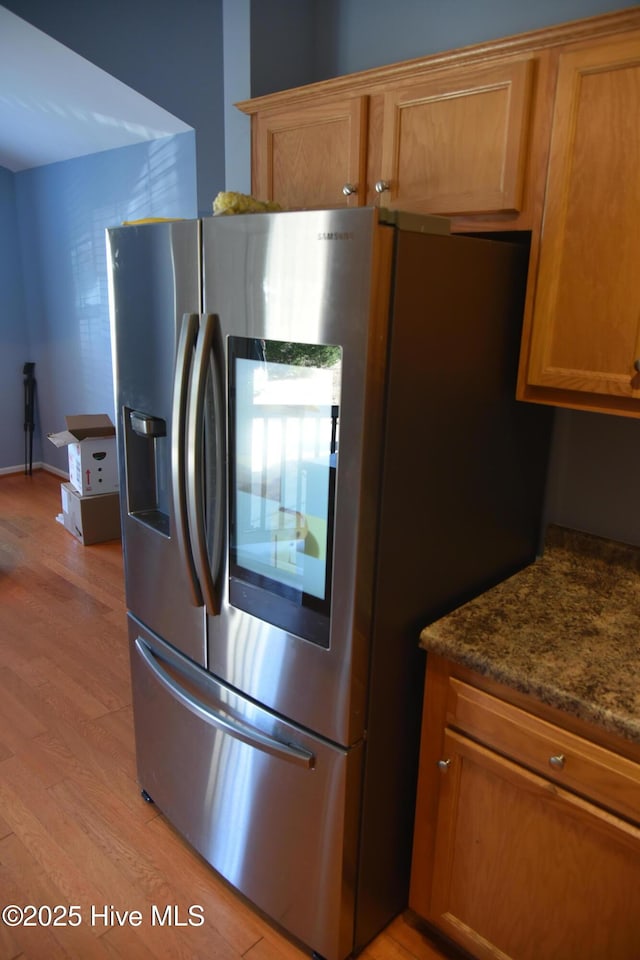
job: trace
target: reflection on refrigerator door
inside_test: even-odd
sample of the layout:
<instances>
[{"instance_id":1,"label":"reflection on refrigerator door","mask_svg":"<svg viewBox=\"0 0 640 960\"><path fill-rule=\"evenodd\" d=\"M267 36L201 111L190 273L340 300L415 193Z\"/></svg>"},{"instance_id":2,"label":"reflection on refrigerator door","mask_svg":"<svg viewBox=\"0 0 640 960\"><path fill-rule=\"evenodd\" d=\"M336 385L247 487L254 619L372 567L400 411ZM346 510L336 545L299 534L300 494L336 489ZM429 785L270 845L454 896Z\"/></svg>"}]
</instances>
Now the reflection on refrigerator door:
<instances>
[{"instance_id":1,"label":"reflection on refrigerator door","mask_svg":"<svg viewBox=\"0 0 640 960\"><path fill-rule=\"evenodd\" d=\"M189 842L228 880L285 929L327 957L349 954L353 935L353 876L356 852L356 814L359 798L362 744L347 752L291 725L229 689L168 646L129 617L136 742L141 786Z\"/></svg>"}]
</instances>

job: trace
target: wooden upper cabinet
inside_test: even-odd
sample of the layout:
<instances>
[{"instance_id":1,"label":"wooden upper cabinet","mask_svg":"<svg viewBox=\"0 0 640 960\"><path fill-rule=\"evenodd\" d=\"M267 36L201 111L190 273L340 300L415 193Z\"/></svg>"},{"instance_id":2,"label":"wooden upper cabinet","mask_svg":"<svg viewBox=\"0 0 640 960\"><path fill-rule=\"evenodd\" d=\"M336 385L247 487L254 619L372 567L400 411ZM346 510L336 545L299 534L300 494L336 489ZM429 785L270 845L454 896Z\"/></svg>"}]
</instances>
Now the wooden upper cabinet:
<instances>
[{"instance_id":1,"label":"wooden upper cabinet","mask_svg":"<svg viewBox=\"0 0 640 960\"><path fill-rule=\"evenodd\" d=\"M530 261L517 391L518 399L640 417L640 5L607 14L283 91L237 104L252 122L252 190L258 198L277 200L286 209L332 208L368 204L450 217L452 232L530 231Z\"/></svg>"},{"instance_id":2,"label":"wooden upper cabinet","mask_svg":"<svg viewBox=\"0 0 640 960\"><path fill-rule=\"evenodd\" d=\"M519 213L522 209L529 142L535 63L533 58L524 58L484 67L475 66L437 73L430 79L388 90L384 95L380 188L389 185L380 195L383 206L430 213L454 215L489 215L499 213Z\"/></svg>"},{"instance_id":3,"label":"wooden upper cabinet","mask_svg":"<svg viewBox=\"0 0 640 960\"><path fill-rule=\"evenodd\" d=\"M519 394L523 399L540 399L571 406L604 409L640 416L640 346L640 30L615 38L569 48L560 54L538 270L532 301L532 312L524 345Z\"/></svg>"},{"instance_id":4,"label":"wooden upper cabinet","mask_svg":"<svg viewBox=\"0 0 640 960\"><path fill-rule=\"evenodd\" d=\"M342 98L288 109L261 112L255 116L253 134L253 192L259 199L276 201L286 209L335 208L362 205L365 201L367 97Z\"/></svg>"}]
</instances>

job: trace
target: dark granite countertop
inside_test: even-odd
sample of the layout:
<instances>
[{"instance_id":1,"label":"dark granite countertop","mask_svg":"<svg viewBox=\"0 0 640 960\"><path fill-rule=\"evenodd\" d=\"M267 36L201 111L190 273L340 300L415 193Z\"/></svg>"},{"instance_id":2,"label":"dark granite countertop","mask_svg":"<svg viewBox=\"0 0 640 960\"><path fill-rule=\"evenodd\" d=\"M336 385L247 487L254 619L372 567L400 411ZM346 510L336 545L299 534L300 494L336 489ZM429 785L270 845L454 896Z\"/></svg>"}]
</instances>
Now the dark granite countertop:
<instances>
[{"instance_id":1,"label":"dark granite countertop","mask_svg":"<svg viewBox=\"0 0 640 960\"><path fill-rule=\"evenodd\" d=\"M421 646L511 687L640 743L640 548L557 527L549 527L543 556L530 566L421 631Z\"/></svg>"}]
</instances>

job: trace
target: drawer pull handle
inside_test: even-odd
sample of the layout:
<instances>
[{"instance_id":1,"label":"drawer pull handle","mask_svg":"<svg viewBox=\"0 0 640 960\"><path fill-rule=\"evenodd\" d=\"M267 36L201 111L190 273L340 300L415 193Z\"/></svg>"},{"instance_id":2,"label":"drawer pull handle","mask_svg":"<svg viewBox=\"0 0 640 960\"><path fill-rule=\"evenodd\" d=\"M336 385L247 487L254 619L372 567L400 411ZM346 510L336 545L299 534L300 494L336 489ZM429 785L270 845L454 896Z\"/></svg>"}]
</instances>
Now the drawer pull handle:
<instances>
[{"instance_id":1,"label":"drawer pull handle","mask_svg":"<svg viewBox=\"0 0 640 960\"><path fill-rule=\"evenodd\" d=\"M437 765L440 770L444 772L447 771L451 764L451 759L442 759L438 761Z\"/></svg>"},{"instance_id":2,"label":"drawer pull handle","mask_svg":"<svg viewBox=\"0 0 640 960\"><path fill-rule=\"evenodd\" d=\"M561 754L557 754L559 755L554 755L549 758L549 765L555 769L563 769L565 765L565 757Z\"/></svg>"}]
</instances>

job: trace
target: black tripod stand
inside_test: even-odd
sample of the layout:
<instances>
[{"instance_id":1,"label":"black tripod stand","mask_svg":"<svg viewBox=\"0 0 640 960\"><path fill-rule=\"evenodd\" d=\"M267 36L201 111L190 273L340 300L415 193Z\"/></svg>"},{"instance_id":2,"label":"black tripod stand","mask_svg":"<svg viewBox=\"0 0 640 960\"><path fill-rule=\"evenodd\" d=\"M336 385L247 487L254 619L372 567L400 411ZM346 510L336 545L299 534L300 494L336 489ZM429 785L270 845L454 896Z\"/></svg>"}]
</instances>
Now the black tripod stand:
<instances>
[{"instance_id":1,"label":"black tripod stand","mask_svg":"<svg viewBox=\"0 0 640 960\"><path fill-rule=\"evenodd\" d=\"M32 475L32 470L33 440L35 409L35 395L36 383L34 373L35 363L31 362L26 362L23 368L24 396L24 422L25 444L25 475Z\"/></svg>"}]
</instances>

